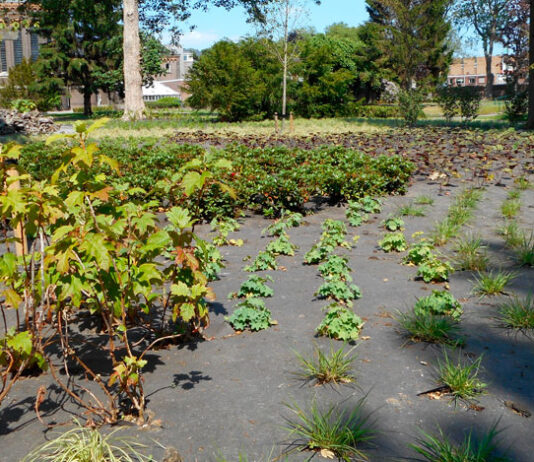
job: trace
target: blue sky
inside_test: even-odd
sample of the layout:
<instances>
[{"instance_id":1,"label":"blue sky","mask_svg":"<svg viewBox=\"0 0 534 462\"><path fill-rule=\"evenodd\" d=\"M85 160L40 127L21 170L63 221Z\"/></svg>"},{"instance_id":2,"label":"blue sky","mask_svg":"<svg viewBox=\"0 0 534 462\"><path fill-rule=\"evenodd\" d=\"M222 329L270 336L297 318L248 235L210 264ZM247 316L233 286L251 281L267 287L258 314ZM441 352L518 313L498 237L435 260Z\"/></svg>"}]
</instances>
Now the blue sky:
<instances>
[{"instance_id":1,"label":"blue sky","mask_svg":"<svg viewBox=\"0 0 534 462\"><path fill-rule=\"evenodd\" d=\"M210 46L217 41L223 38L236 40L243 36L254 33L253 27L246 23L246 14L240 6L229 11L219 8L211 8L208 12L194 11L189 23L197 27L189 33L189 25L183 28L185 33L181 39L181 44L186 48L202 49ZM337 22L344 22L352 26L359 25L367 19L364 0L323 0L320 6L310 2L309 6L310 14L308 24L321 33L328 26Z\"/></svg>"}]
</instances>

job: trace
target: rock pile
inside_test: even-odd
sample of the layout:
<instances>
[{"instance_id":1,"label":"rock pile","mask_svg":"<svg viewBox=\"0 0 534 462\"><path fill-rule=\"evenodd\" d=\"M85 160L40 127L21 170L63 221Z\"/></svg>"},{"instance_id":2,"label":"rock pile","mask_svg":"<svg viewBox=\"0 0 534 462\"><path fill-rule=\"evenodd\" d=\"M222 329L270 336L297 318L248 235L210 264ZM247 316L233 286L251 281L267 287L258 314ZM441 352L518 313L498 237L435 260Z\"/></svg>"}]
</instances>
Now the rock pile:
<instances>
[{"instance_id":1,"label":"rock pile","mask_svg":"<svg viewBox=\"0 0 534 462\"><path fill-rule=\"evenodd\" d=\"M47 134L55 132L60 128L54 123L52 118L45 117L37 111L33 111L25 113L20 113L14 110L0 109L0 136L18 133L33 134Z\"/></svg>"}]
</instances>

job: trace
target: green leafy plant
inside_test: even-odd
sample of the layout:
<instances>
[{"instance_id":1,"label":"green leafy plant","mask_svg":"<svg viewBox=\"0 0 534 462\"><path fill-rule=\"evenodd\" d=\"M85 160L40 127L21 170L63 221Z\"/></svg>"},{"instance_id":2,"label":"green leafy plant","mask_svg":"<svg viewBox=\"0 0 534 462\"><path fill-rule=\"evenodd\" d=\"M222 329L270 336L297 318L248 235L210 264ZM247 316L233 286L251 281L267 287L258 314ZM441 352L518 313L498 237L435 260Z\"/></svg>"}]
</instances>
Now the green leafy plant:
<instances>
[{"instance_id":1,"label":"green leafy plant","mask_svg":"<svg viewBox=\"0 0 534 462\"><path fill-rule=\"evenodd\" d=\"M232 245L239 246L243 246L243 241L240 239L235 240L233 239L228 239L228 235L232 232L237 232L240 228L239 223L235 219L228 217L223 218L214 218L211 222L211 227L212 231L216 231L217 235L213 239L213 243L218 246Z\"/></svg>"},{"instance_id":2,"label":"green leafy plant","mask_svg":"<svg viewBox=\"0 0 534 462\"><path fill-rule=\"evenodd\" d=\"M304 255L304 261L308 264L317 264L323 261L334 251L335 247L330 245L326 245L320 242L321 243L314 244L310 250Z\"/></svg>"},{"instance_id":3,"label":"green leafy plant","mask_svg":"<svg viewBox=\"0 0 534 462\"><path fill-rule=\"evenodd\" d=\"M421 431L422 437L418 439L416 444L410 444L410 447L428 462L511 462L510 458L504 455L499 455L496 440L499 433L497 429L498 421L490 430L477 440L473 437L472 430L464 436L463 441L459 444L453 441L439 428L437 434L431 434Z\"/></svg>"},{"instance_id":4,"label":"green leafy plant","mask_svg":"<svg viewBox=\"0 0 534 462\"><path fill-rule=\"evenodd\" d=\"M351 310L345 306L334 303L325 308L327 311L325 317L317 329L317 334L336 339L346 341L353 341L358 339L361 330L364 324L362 320Z\"/></svg>"},{"instance_id":5,"label":"green leafy plant","mask_svg":"<svg viewBox=\"0 0 534 462\"><path fill-rule=\"evenodd\" d=\"M521 201L518 199L507 199L502 203L501 208L501 212L504 218L509 219L516 217L520 210L521 206Z\"/></svg>"},{"instance_id":6,"label":"green leafy plant","mask_svg":"<svg viewBox=\"0 0 534 462\"><path fill-rule=\"evenodd\" d=\"M520 231L519 226L517 222L512 220L506 220L504 224L500 227L498 231L504 238L505 242L508 247L514 248L521 244L523 236L522 232Z\"/></svg>"},{"instance_id":7,"label":"green leafy plant","mask_svg":"<svg viewBox=\"0 0 534 462\"><path fill-rule=\"evenodd\" d=\"M276 270L278 267L276 260L276 256L268 251L260 251L255 259L251 264L244 267L244 271L251 272L270 270Z\"/></svg>"},{"instance_id":8,"label":"green leafy plant","mask_svg":"<svg viewBox=\"0 0 534 462\"><path fill-rule=\"evenodd\" d=\"M441 344L445 344L455 346L461 345L464 343L462 339L458 337L459 331L458 322L449 316L441 316L426 312L415 312L414 310L405 313L399 312L394 319L398 322L400 333L413 342L423 342Z\"/></svg>"},{"instance_id":9,"label":"green leafy plant","mask_svg":"<svg viewBox=\"0 0 534 462\"><path fill-rule=\"evenodd\" d=\"M271 282L274 280L269 276L262 277L257 275L251 275L241 286L237 293L230 294L230 297L246 298L253 297L271 297L274 293L273 289L266 285L266 282Z\"/></svg>"},{"instance_id":10,"label":"green leafy plant","mask_svg":"<svg viewBox=\"0 0 534 462\"><path fill-rule=\"evenodd\" d=\"M286 229L293 227L297 227L301 224L303 219L303 215L297 212L290 212L282 210L280 219L277 220L262 231L262 234L267 234L270 236L280 236L285 233Z\"/></svg>"},{"instance_id":11,"label":"green leafy plant","mask_svg":"<svg viewBox=\"0 0 534 462\"><path fill-rule=\"evenodd\" d=\"M350 226L355 227L361 226L364 222L368 221L369 217L367 214L362 213L359 209L355 210L351 209L350 207L351 203L350 202L348 203L349 207L346 212L346 217L348 221Z\"/></svg>"},{"instance_id":12,"label":"green leafy plant","mask_svg":"<svg viewBox=\"0 0 534 462\"><path fill-rule=\"evenodd\" d=\"M350 226L356 227L361 225L369 219L368 213L380 213L381 209L381 201L370 196L366 196L356 201L348 201L346 213L346 217L349 222Z\"/></svg>"},{"instance_id":13,"label":"green leafy plant","mask_svg":"<svg viewBox=\"0 0 534 462\"><path fill-rule=\"evenodd\" d=\"M418 299L414 307L414 312L416 315L429 313L435 315L446 315L451 317L456 320L459 320L463 312L462 306L454 297L451 293L445 290L440 291L438 290L433 290L431 295L424 297Z\"/></svg>"},{"instance_id":14,"label":"green leafy plant","mask_svg":"<svg viewBox=\"0 0 534 462\"><path fill-rule=\"evenodd\" d=\"M293 451L299 451L308 450L318 452L326 458L335 458L348 462L355 459L360 460L368 460L361 446L367 444L374 438L375 433L369 423L369 417L364 414L365 397L358 401L350 413L335 406L331 406L322 411L314 400L307 411L294 404L287 407L295 416L293 420L289 420L287 429L291 436L296 436L297 440L292 443Z\"/></svg>"},{"instance_id":15,"label":"green leafy plant","mask_svg":"<svg viewBox=\"0 0 534 462\"><path fill-rule=\"evenodd\" d=\"M302 370L298 372L298 376L306 380L315 380L317 384L321 384L332 383L337 384L354 382L355 378L352 373L353 363L356 357L352 354L354 347L346 351L344 346L335 351L331 343L329 352L325 353L316 345L312 357L306 357L296 352L296 355Z\"/></svg>"},{"instance_id":16,"label":"green leafy plant","mask_svg":"<svg viewBox=\"0 0 534 462\"><path fill-rule=\"evenodd\" d=\"M219 272L225 267L222 256L218 248L214 245L208 242L204 242L195 249L195 256L201 264L203 272L208 280L209 281L217 280Z\"/></svg>"},{"instance_id":17,"label":"green leafy plant","mask_svg":"<svg viewBox=\"0 0 534 462\"><path fill-rule=\"evenodd\" d=\"M340 280L332 280L322 284L317 291L315 295L321 298L333 299L340 303L351 304L353 299L361 298L361 291L355 284L348 284L344 281Z\"/></svg>"},{"instance_id":18,"label":"green leafy plant","mask_svg":"<svg viewBox=\"0 0 534 462\"><path fill-rule=\"evenodd\" d=\"M484 271L488 265L489 259L485 251L486 247L482 242L482 237L475 235L469 235L464 238L457 241L455 247L456 255L454 259L454 264L458 270L480 271Z\"/></svg>"},{"instance_id":19,"label":"green leafy plant","mask_svg":"<svg viewBox=\"0 0 534 462\"><path fill-rule=\"evenodd\" d=\"M405 224L403 219L399 217L389 217L391 218L387 218L384 222L384 226L386 230L391 231L396 231L403 230Z\"/></svg>"},{"instance_id":20,"label":"green leafy plant","mask_svg":"<svg viewBox=\"0 0 534 462\"><path fill-rule=\"evenodd\" d=\"M395 233L386 234L383 238L378 244L383 251L388 252L393 252L391 251L400 252L405 251L408 247L405 236L402 232L393 232Z\"/></svg>"},{"instance_id":21,"label":"green leafy plant","mask_svg":"<svg viewBox=\"0 0 534 462\"><path fill-rule=\"evenodd\" d=\"M417 275L422 278L424 282L428 283L433 282L438 282L447 281L450 275L453 271L452 266L448 262L442 261L435 257L424 261L419 267L418 270Z\"/></svg>"},{"instance_id":22,"label":"green leafy plant","mask_svg":"<svg viewBox=\"0 0 534 462\"><path fill-rule=\"evenodd\" d=\"M497 295L503 293L506 286L516 277L515 273L502 271L491 271L483 273L479 272L475 278L475 284L473 290L476 293L482 296L488 296Z\"/></svg>"},{"instance_id":23,"label":"green leafy plant","mask_svg":"<svg viewBox=\"0 0 534 462\"><path fill-rule=\"evenodd\" d=\"M423 96L420 90L412 89L407 90L402 90L398 93L400 112L405 121L406 125L411 127L415 126L423 108Z\"/></svg>"},{"instance_id":24,"label":"green leafy plant","mask_svg":"<svg viewBox=\"0 0 534 462\"><path fill-rule=\"evenodd\" d=\"M379 199L369 196L365 196L358 201L359 206L360 210L366 213L380 213L382 206L381 202Z\"/></svg>"},{"instance_id":25,"label":"green leafy plant","mask_svg":"<svg viewBox=\"0 0 534 462\"><path fill-rule=\"evenodd\" d=\"M515 295L512 299L501 304L498 309L498 315L497 319L500 325L506 328L516 329L522 331L530 331L534 329L534 297L532 293L530 293L524 298L520 298Z\"/></svg>"},{"instance_id":26,"label":"green leafy plant","mask_svg":"<svg viewBox=\"0 0 534 462\"><path fill-rule=\"evenodd\" d=\"M401 216L415 216L419 217L427 215L426 214L424 208L420 207L415 207L415 206L411 204L407 204L407 205L400 206L397 211L397 214Z\"/></svg>"},{"instance_id":27,"label":"green leafy plant","mask_svg":"<svg viewBox=\"0 0 534 462\"><path fill-rule=\"evenodd\" d=\"M414 200L414 204L421 205L433 205L434 203L434 199L429 196L421 195Z\"/></svg>"},{"instance_id":28,"label":"green leafy plant","mask_svg":"<svg viewBox=\"0 0 534 462\"><path fill-rule=\"evenodd\" d=\"M45 443L32 451L21 460L25 462L44 462L48 461L59 462L148 462L154 460L142 452L146 447L134 438L117 434L120 429L104 434L97 429L84 427L76 421L76 427Z\"/></svg>"},{"instance_id":29,"label":"green leafy plant","mask_svg":"<svg viewBox=\"0 0 534 462\"><path fill-rule=\"evenodd\" d=\"M266 251L274 255L283 255L292 256L295 254L295 250L297 246L291 243L287 235L283 233L281 236L274 240L269 243L266 248Z\"/></svg>"},{"instance_id":30,"label":"green leafy plant","mask_svg":"<svg viewBox=\"0 0 534 462\"><path fill-rule=\"evenodd\" d=\"M440 246L444 245L452 238L456 236L459 231L460 227L459 225L453 223L450 219L446 218L446 219L436 223L431 233L431 237L432 243L436 246Z\"/></svg>"},{"instance_id":31,"label":"green leafy plant","mask_svg":"<svg viewBox=\"0 0 534 462\"><path fill-rule=\"evenodd\" d=\"M40 352L35 350L34 342L32 338L32 333L28 331L16 332L16 328L12 327L7 332L4 338L0 338L0 365L4 368L1 373L2 374L3 390L7 381L8 374L19 375L36 367L41 370L47 370L48 365L44 357Z\"/></svg>"},{"instance_id":32,"label":"green leafy plant","mask_svg":"<svg viewBox=\"0 0 534 462\"><path fill-rule=\"evenodd\" d=\"M465 362L459 354L458 362L451 361L445 349L443 355L443 360L438 359L437 368L437 379L438 383L447 386L455 402L458 400L463 400L467 401L471 400L483 392L483 390L487 385L478 378L481 365L482 355L473 361Z\"/></svg>"},{"instance_id":33,"label":"green leafy plant","mask_svg":"<svg viewBox=\"0 0 534 462\"><path fill-rule=\"evenodd\" d=\"M524 232L520 235L520 240L515 249L516 256L518 263L522 266L534 266L534 232L531 232L529 236Z\"/></svg>"},{"instance_id":34,"label":"green leafy plant","mask_svg":"<svg viewBox=\"0 0 534 462\"><path fill-rule=\"evenodd\" d=\"M20 113L25 113L30 112L37 109L37 106L33 101L25 99L16 99L11 102L11 108L16 111Z\"/></svg>"},{"instance_id":35,"label":"green leafy plant","mask_svg":"<svg viewBox=\"0 0 534 462\"><path fill-rule=\"evenodd\" d=\"M338 280L342 281L351 282L352 278L350 275L351 269L348 265L348 258L342 256L334 255L329 255L325 262L319 265L318 269L322 277L327 281L334 281Z\"/></svg>"},{"instance_id":36,"label":"green leafy plant","mask_svg":"<svg viewBox=\"0 0 534 462\"><path fill-rule=\"evenodd\" d=\"M257 331L269 328L273 323L271 316L271 312L266 308L264 303L261 299L255 298L248 298L238 304L234 312L231 316L225 318L228 323L237 331L242 331L248 328L252 331Z\"/></svg>"},{"instance_id":37,"label":"green leafy plant","mask_svg":"<svg viewBox=\"0 0 534 462\"><path fill-rule=\"evenodd\" d=\"M413 244L409 247L407 255L403 258L403 263L408 264L417 265L421 264L426 261L435 258L433 251L434 247L433 244L426 240L423 239L418 242Z\"/></svg>"}]
</instances>

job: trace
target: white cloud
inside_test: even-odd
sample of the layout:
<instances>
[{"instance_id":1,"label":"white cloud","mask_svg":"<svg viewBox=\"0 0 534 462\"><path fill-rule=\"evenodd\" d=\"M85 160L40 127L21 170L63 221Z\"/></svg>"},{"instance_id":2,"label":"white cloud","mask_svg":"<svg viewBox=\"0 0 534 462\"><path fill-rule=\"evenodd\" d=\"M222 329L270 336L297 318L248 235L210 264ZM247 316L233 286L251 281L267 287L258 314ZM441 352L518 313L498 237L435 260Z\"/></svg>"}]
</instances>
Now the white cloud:
<instances>
[{"instance_id":1,"label":"white cloud","mask_svg":"<svg viewBox=\"0 0 534 462\"><path fill-rule=\"evenodd\" d=\"M185 48L195 48L200 49L210 47L212 44L221 39L220 35L212 31L205 31L194 30L183 34L180 38L180 44Z\"/></svg>"}]
</instances>

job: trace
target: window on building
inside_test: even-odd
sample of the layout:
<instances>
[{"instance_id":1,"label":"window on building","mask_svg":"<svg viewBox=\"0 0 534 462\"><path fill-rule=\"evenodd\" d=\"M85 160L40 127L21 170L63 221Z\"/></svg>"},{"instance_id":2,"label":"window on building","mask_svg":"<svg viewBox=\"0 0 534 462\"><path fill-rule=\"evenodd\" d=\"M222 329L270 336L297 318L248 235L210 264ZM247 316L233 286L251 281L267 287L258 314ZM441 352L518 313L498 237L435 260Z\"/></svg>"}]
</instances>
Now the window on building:
<instances>
[{"instance_id":1,"label":"window on building","mask_svg":"<svg viewBox=\"0 0 534 462\"><path fill-rule=\"evenodd\" d=\"M486 78L484 77L480 77L478 78L479 84L485 84Z\"/></svg>"},{"instance_id":2,"label":"window on building","mask_svg":"<svg viewBox=\"0 0 534 462\"><path fill-rule=\"evenodd\" d=\"M15 65L17 65L21 63L23 59L23 49L21 33L19 32L17 35L17 39L13 41L14 53L14 61Z\"/></svg>"},{"instance_id":3,"label":"window on building","mask_svg":"<svg viewBox=\"0 0 534 462\"><path fill-rule=\"evenodd\" d=\"M456 80L456 84L459 85L464 85L464 80L463 78L459 78L457 79Z\"/></svg>"},{"instance_id":4,"label":"window on building","mask_svg":"<svg viewBox=\"0 0 534 462\"><path fill-rule=\"evenodd\" d=\"M471 85L475 85L476 83L476 79L474 78L469 78L469 84Z\"/></svg>"},{"instance_id":5,"label":"window on building","mask_svg":"<svg viewBox=\"0 0 534 462\"><path fill-rule=\"evenodd\" d=\"M0 72L6 72L8 71L7 66L7 59L5 41L1 41L3 42L0 42Z\"/></svg>"},{"instance_id":6,"label":"window on building","mask_svg":"<svg viewBox=\"0 0 534 462\"><path fill-rule=\"evenodd\" d=\"M31 33L30 40L31 38L31 59L32 61L36 61L38 59L39 55L39 39L37 34L35 33Z\"/></svg>"}]
</instances>

